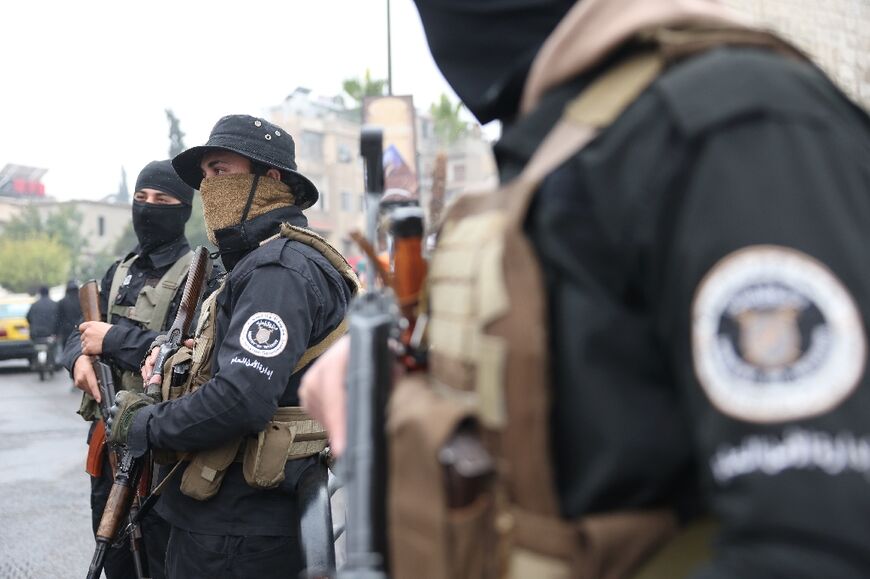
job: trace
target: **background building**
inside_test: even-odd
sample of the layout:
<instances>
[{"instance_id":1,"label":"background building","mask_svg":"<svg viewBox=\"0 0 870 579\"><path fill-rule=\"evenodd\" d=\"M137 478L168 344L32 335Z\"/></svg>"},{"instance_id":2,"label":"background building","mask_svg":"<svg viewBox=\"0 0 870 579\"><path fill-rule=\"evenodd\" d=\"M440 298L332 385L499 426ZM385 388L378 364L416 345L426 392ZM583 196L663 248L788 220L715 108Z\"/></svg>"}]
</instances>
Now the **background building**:
<instances>
[{"instance_id":1,"label":"background building","mask_svg":"<svg viewBox=\"0 0 870 579\"><path fill-rule=\"evenodd\" d=\"M362 116L359 108L348 107L341 97L325 97L313 95L310 90L300 87L295 90L279 105L269 109L269 119L289 132L296 142L297 163L300 171L316 184L321 194L318 203L306 212L310 226L353 261L360 255L349 236L351 231L364 229L364 179L359 147ZM411 192L418 196L424 209L428 209L435 156L441 151L448 157L447 197L495 183L496 173L490 144L486 141L478 125L470 123L467 135L448 146L439 144L432 126L433 121L427 114L416 111L416 157L413 161L417 175L417 190Z\"/></svg>"}]
</instances>

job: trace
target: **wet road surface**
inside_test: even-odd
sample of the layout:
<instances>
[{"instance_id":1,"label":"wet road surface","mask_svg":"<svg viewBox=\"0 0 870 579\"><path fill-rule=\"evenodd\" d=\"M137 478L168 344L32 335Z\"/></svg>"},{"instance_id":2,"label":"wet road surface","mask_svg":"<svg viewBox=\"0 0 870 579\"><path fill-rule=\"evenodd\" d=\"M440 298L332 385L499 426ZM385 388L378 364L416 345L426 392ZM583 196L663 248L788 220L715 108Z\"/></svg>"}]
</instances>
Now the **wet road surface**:
<instances>
[{"instance_id":1,"label":"wet road surface","mask_svg":"<svg viewBox=\"0 0 870 579\"><path fill-rule=\"evenodd\" d=\"M84 577L94 548L94 541L90 526L89 481L84 469L88 424L75 413L79 406L80 392L71 392L71 382L64 371L55 373L53 377L41 383L36 374L28 372L25 361L0 361L0 579L59 579Z\"/></svg>"}]
</instances>

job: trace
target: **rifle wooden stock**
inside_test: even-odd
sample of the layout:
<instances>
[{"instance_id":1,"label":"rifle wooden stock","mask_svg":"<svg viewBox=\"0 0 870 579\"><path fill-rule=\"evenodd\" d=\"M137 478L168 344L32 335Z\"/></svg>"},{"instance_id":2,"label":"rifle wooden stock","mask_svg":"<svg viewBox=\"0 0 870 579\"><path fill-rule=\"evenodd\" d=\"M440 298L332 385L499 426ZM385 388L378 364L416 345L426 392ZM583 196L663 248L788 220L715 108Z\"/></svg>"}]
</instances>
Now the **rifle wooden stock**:
<instances>
[{"instance_id":1,"label":"rifle wooden stock","mask_svg":"<svg viewBox=\"0 0 870 579\"><path fill-rule=\"evenodd\" d=\"M79 290L79 301L84 321L102 321L102 316L100 311L99 294L99 286L97 281L92 279L84 283Z\"/></svg>"},{"instance_id":2,"label":"rifle wooden stock","mask_svg":"<svg viewBox=\"0 0 870 579\"><path fill-rule=\"evenodd\" d=\"M105 561L105 557L109 547L117 535L123 520L130 520L130 510L134 499L143 461L142 458L135 458L127 451L122 451L111 490L96 533L96 548L87 575L87 579L98 579L102 572Z\"/></svg>"}]
</instances>

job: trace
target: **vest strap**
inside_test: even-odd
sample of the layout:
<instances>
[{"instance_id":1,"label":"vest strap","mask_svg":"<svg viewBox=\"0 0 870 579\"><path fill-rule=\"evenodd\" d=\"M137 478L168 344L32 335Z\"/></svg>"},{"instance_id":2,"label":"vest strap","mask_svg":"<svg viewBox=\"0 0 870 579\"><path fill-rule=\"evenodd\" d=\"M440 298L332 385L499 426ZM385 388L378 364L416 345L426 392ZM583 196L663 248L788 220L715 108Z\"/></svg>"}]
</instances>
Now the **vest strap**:
<instances>
[{"instance_id":1,"label":"vest strap","mask_svg":"<svg viewBox=\"0 0 870 579\"><path fill-rule=\"evenodd\" d=\"M126 318L127 306L116 308L115 303L120 287L127 276L132 265L138 258L138 255L134 255L126 260L120 262L113 277L108 298L108 310L106 316L106 321L111 324L112 315L115 314Z\"/></svg>"}]
</instances>

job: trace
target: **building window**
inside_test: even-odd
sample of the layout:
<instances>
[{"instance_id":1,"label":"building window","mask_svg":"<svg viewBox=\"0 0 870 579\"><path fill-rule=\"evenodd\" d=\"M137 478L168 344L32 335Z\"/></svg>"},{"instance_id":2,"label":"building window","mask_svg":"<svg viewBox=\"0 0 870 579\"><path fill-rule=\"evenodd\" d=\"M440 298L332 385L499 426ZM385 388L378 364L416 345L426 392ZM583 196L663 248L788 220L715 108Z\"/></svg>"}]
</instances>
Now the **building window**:
<instances>
[{"instance_id":1,"label":"building window","mask_svg":"<svg viewBox=\"0 0 870 579\"><path fill-rule=\"evenodd\" d=\"M341 210L344 212L353 212L353 198L351 193L347 191L341 191Z\"/></svg>"},{"instance_id":2,"label":"building window","mask_svg":"<svg viewBox=\"0 0 870 579\"><path fill-rule=\"evenodd\" d=\"M98 216L97 222L98 236L101 237L105 236L105 218L102 216Z\"/></svg>"},{"instance_id":3,"label":"building window","mask_svg":"<svg viewBox=\"0 0 870 579\"><path fill-rule=\"evenodd\" d=\"M340 163L349 163L353 161L353 155L351 149L348 145L344 143L340 143L338 146L337 155L337 161Z\"/></svg>"},{"instance_id":4,"label":"building window","mask_svg":"<svg viewBox=\"0 0 870 579\"><path fill-rule=\"evenodd\" d=\"M453 181L460 182L464 182L466 178L466 166L463 164L454 164L453 167Z\"/></svg>"},{"instance_id":5,"label":"building window","mask_svg":"<svg viewBox=\"0 0 870 579\"><path fill-rule=\"evenodd\" d=\"M323 161L323 134L311 131L303 131L302 134L300 150L300 158L312 161Z\"/></svg>"},{"instance_id":6,"label":"building window","mask_svg":"<svg viewBox=\"0 0 870 579\"><path fill-rule=\"evenodd\" d=\"M320 188L319 193L319 197L317 202L313 207L322 212L327 212L329 209L329 199L328 195L326 191Z\"/></svg>"}]
</instances>

